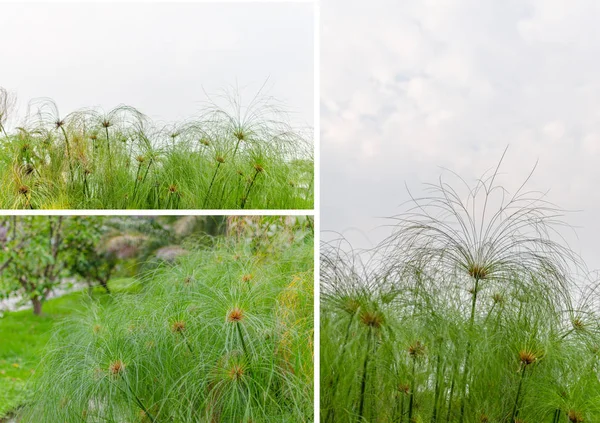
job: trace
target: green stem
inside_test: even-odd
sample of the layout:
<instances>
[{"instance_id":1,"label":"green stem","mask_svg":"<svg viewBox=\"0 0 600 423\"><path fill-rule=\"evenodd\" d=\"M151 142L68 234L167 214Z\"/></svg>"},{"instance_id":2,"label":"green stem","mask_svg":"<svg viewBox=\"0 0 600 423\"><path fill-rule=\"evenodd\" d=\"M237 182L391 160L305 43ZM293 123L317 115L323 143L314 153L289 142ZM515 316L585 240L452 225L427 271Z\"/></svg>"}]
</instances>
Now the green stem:
<instances>
[{"instance_id":1,"label":"green stem","mask_svg":"<svg viewBox=\"0 0 600 423\"><path fill-rule=\"evenodd\" d=\"M358 422L361 422L363 418L364 406L365 395L367 382L367 376L368 364L371 351L371 344L372 330L370 326L367 337L367 349L363 365L363 372L361 380L361 385L360 398L358 418Z\"/></svg>"},{"instance_id":2,"label":"green stem","mask_svg":"<svg viewBox=\"0 0 600 423\"><path fill-rule=\"evenodd\" d=\"M146 415L151 421L152 423L156 423L156 421L155 417L151 414L137 395L135 394L127 380L124 377L123 380L126 386L131 394L134 398L137 404L140 408ZM128 394L117 384L117 388L126 395Z\"/></svg>"},{"instance_id":3,"label":"green stem","mask_svg":"<svg viewBox=\"0 0 600 423\"><path fill-rule=\"evenodd\" d=\"M405 395L403 394L401 394L401 399L400 416L400 423L402 423L404 419Z\"/></svg>"},{"instance_id":4,"label":"green stem","mask_svg":"<svg viewBox=\"0 0 600 423\"><path fill-rule=\"evenodd\" d=\"M71 160L70 144L68 138L66 131L63 126L60 126L62 132L65 139L66 149L67 153L67 157L71 179L72 181L73 179L73 172Z\"/></svg>"},{"instance_id":5,"label":"green stem","mask_svg":"<svg viewBox=\"0 0 600 423\"><path fill-rule=\"evenodd\" d=\"M462 392L461 399L460 414L459 423L463 423L464 419L465 406L466 400L466 389L468 380L469 370L469 364L471 352L471 345L470 336L472 332L474 324L477 297L479 285L479 278L475 278L475 284L473 294L471 311L469 323L469 339L467 343L467 349L465 359L463 378L461 386Z\"/></svg>"},{"instance_id":6,"label":"green stem","mask_svg":"<svg viewBox=\"0 0 600 423\"><path fill-rule=\"evenodd\" d=\"M194 353L193 349L190 344L186 336L184 335L183 335L185 343L188 348L190 352L191 353L193 354Z\"/></svg>"},{"instance_id":7,"label":"green stem","mask_svg":"<svg viewBox=\"0 0 600 423\"><path fill-rule=\"evenodd\" d=\"M457 373L453 372L452 380L450 390L448 402L448 407L447 412L446 423L449 423L450 421L452 406L452 404L454 392L456 378L456 374Z\"/></svg>"},{"instance_id":8,"label":"green stem","mask_svg":"<svg viewBox=\"0 0 600 423\"><path fill-rule=\"evenodd\" d=\"M242 209L244 208L248 197L255 181L257 176L260 172L259 170L256 170L251 182L247 190L245 195L242 199L241 203L241 207Z\"/></svg>"},{"instance_id":9,"label":"green stem","mask_svg":"<svg viewBox=\"0 0 600 423\"><path fill-rule=\"evenodd\" d=\"M109 168L113 167L112 166L112 160L110 147L110 143L108 127L106 126L105 125L105 130L107 143L107 147L109 162Z\"/></svg>"},{"instance_id":10,"label":"green stem","mask_svg":"<svg viewBox=\"0 0 600 423\"><path fill-rule=\"evenodd\" d=\"M492 307L488 313L485 320L483 324L484 326L486 325L494 310L496 305L496 303L495 302L492 306Z\"/></svg>"},{"instance_id":11,"label":"green stem","mask_svg":"<svg viewBox=\"0 0 600 423\"><path fill-rule=\"evenodd\" d=\"M246 359L249 359L248 351L247 350L246 345L241 329L240 324L239 322L235 322L236 327L238 335L239 338L242 345L243 351L246 357Z\"/></svg>"},{"instance_id":12,"label":"green stem","mask_svg":"<svg viewBox=\"0 0 600 423\"><path fill-rule=\"evenodd\" d=\"M415 376L416 366L416 358L413 358L412 369L412 378L409 398L408 421L411 423L413 422L414 396L416 385L416 380Z\"/></svg>"},{"instance_id":13,"label":"green stem","mask_svg":"<svg viewBox=\"0 0 600 423\"><path fill-rule=\"evenodd\" d=\"M220 162L218 162L218 164L213 175L212 179L204 199L203 208L206 208L206 204L207 204L210 193L214 182L218 171L222 163Z\"/></svg>"},{"instance_id":14,"label":"green stem","mask_svg":"<svg viewBox=\"0 0 600 423\"><path fill-rule=\"evenodd\" d=\"M342 345L341 351L339 356L338 356L336 361L341 362L342 359L345 353L345 352L350 335L350 332L353 321L356 314L356 313L350 317L346 330L344 341ZM337 384L339 381L340 375L340 371L336 372L336 379L335 377L334 382L332 385L332 394L335 395Z\"/></svg>"},{"instance_id":15,"label":"green stem","mask_svg":"<svg viewBox=\"0 0 600 423\"><path fill-rule=\"evenodd\" d=\"M0 125L0 129L1 127L3 134L4 132L4 136L8 139L8 135L3 125L1 123Z\"/></svg>"},{"instance_id":16,"label":"green stem","mask_svg":"<svg viewBox=\"0 0 600 423\"><path fill-rule=\"evenodd\" d=\"M89 190L88 187L87 178L87 174L85 170L84 171L84 185L83 190L84 198L88 199L87 198L87 195Z\"/></svg>"},{"instance_id":17,"label":"green stem","mask_svg":"<svg viewBox=\"0 0 600 423\"><path fill-rule=\"evenodd\" d=\"M232 160L234 159L238 150L239 145L241 140L240 141L239 137L235 147L232 158Z\"/></svg>"},{"instance_id":18,"label":"green stem","mask_svg":"<svg viewBox=\"0 0 600 423\"><path fill-rule=\"evenodd\" d=\"M354 314L352 314L349 320L347 327L344 341L342 345L341 351L339 355L336 360L336 363L341 362L346 350L347 345L350 335L350 331L357 310ZM336 371L335 377L331 386L330 393L330 401L334 402L337 390L337 386L339 381L340 375L339 369L335 369ZM332 407L328 407L327 415L325 420L326 422L335 421L334 414L335 413Z\"/></svg>"},{"instance_id":19,"label":"green stem","mask_svg":"<svg viewBox=\"0 0 600 423\"><path fill-rule=\"evenodd\" d=\"M519 409L518 411L518 406L520 398L523 383L525 376L526 367L524 365L521 372L521 377L519 383L514 405L510 422L513 423L518 415Z\"/></svg>"},{"instance_id":20,"label":"green stem","mask_svg":"<svg viewBox=\"0 0 600 423\"><path fill-rule=\"evenodd\" d=\"M149 170L152 164L154 159L152 158L151 158L145 172L144 177L143 176L141 183L140 181L140 185L144 183L149 172Z\"/></svg>"},{"instance_id":21,"label":"green stem","mask_svg":"<svg viewBox=\"0 0 600 423\"><path fill-rule=\"evenodd\" d=\"M555 411L553 419L553 423L559 423L560 418L561 410L557 408Z\"/></svg>"},{"instance_id":22,"label":"green stem","mask_svg":"<svg viewBox=\"0 0 600 423\"><path fill-rule=\"evenodd\" d=\"M139 176L142 164L141 161L138 166L137 173L136 171L135 183L132 197L134 197L131 199L135 199L137 189L139 181Z\"/></svg>"},{"instance_id":23,"label":"green stem","mask_svg":"<svg viewBox=\"0 0 600 423\"><path fill-rule=\"evenodd\" d=\"M436 367L436 376L435 393L434 402L433 407L434 405L431 422L434 423L437 423L438 406L440 395L441 390L440 381L441 354L438 353Z\"/></svg>"}]
</instances>

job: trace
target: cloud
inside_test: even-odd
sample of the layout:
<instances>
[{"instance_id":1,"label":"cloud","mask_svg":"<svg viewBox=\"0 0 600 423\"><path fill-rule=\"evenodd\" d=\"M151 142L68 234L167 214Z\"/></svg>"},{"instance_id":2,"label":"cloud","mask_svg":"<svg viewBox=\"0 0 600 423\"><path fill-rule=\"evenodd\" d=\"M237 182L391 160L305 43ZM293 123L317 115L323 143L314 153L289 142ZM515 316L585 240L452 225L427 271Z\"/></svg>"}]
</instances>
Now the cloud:
<instances>
[{"instance_id":1,"label":"cloud","mask_svg":"<svg viewBox=\"0 0 600 423\"><path fill-rule=\"evenodd\" d=\"M596 24L600 17L600 6L594 2L536 1L481 2L472 0L401 2L378 0L365 9L359 1L331 0L322 6L322 152L322 228L339 231L354 227L367 233L373 243L379 241L390 229L368 232L384 222L373 217L398 214L400 204L409 199L403 186L405 182L418 194L422 183L435 181L442 166L452 169L471 181L496 164L506 146L510 145L503 169L502 183L515 190L539 158L539 164L531 183L531 188L549 192L548 199L565 208L583 210L566 218L570 223L581 227L578 240L572 239L574 248L581 251L591 267L600 268L595 237L600 231L596 216L600 213L600 196L595 195L600 174L600 79L600 40ZM360 246L367 246L363 236L352 235Z\"/></svg>"}]
</instances>

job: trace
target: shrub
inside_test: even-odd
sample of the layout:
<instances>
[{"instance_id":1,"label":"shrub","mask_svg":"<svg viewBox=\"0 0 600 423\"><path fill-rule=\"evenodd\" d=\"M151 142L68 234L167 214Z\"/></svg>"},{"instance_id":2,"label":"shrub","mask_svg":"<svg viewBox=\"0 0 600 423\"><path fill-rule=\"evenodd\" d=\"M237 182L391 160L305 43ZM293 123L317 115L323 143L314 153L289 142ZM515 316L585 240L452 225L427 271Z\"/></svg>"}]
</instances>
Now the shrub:
<instances>
[{"instance_id":1,"label":"shrub","mask_svg":"<svg viewBox=\"0 0 600 423\"><path fill-rule=\"evenodd\" d=\"M215 248L190 253L150 271L144 277L144 291L118 297L107 307L91 304L88 312L76 320L65 323L56 334L38 373L33 401L20 413L24 422L91 421L186 422L228 422L232 421L277 422L312 421L312 399L313 367L312 358L312 236L295 242L267 258L256 254L244 243L220 240Z\"/></svg>"}]
</instances>

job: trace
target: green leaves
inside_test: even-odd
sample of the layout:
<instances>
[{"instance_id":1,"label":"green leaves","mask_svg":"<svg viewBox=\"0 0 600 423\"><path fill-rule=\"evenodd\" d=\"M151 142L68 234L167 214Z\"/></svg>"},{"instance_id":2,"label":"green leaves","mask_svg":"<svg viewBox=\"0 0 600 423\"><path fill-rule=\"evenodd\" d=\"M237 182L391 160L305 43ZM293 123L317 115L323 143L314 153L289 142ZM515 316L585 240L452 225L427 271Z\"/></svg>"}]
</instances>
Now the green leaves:
<instances>
[{"instance_id":1,"label":"green leaves","mask_svg":"<svg viewBox=\"0 0 600 423\"><path fill-rule=\"evenodd\" d=\"M194 251L168 265L163 265L148 272L143 279L144 290L136 294L114 295L106 306L92 303L86 313L60 327L41 365L33 399L20 415L24 422L78 421L83 416L91 421L135 421L222 422L238 421L279 422L311 421L313 413L312 321L313 247L311 239L293 240L294 227L280 230L279 236L286 241L276 242L268 257L256 253L243 239L223 238L215 241L215 246Z\"/></svg>"}]
</instances>

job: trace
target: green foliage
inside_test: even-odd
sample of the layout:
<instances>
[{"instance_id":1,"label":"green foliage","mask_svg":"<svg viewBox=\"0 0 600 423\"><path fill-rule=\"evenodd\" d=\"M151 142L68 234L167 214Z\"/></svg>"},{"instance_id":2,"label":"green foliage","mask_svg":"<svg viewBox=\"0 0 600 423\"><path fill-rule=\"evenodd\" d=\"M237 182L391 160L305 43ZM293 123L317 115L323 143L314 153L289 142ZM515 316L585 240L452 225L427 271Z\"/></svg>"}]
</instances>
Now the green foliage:
<instances>
[{"instance_id":1,"label":"green foliage","mask_svg":"<svg viewBox=\"0 0 600 423\"><path fill-rule=\"evenodd\" d=\"M112 276L119 261L115 252L99 248L98 245L104 233L104 229L103 225L104 217L98 216L88 216L84 217L74 216L69 218L71 230L65 236L65 247L69 252L65 260L68 268L72 274L77 275L84 280L91 284L96 283L100 285L109 293L108 281Z\"/></svg>"},{"instance_id":2,"label":"green foliage","mask_svg":"<svg viewBox=\"0 0 600 423\"><path fill-rule=\"evenodd\" d=\"M189 253L168 264L149 270L143 278L143 289L138 295L118 296L109 306L93 306L85 313L60 327L42 362L32 402L22 411L22 422L86 421L179 422L287 422L312 421L313 363L312 351L313 321L313 237L303 233L305 225L274 218L266 227L281 224L280 241L263 237L259 244L246 241L247 229L216 241L214 247ZM251 218L231 218L243 226L262 225Z\"/></svg>"},{"instance_id":3,"label":"green foliage","mask_svg":"<svg viewBox=\"0 0 600 423\"><path fill-rule=\"evenodd\" d=\"M4 221L2 227L4 235L2 243L3 248L0 252L0 272L2 292L4 298L17 290L25 297L31 300L35 314L41 313L41 306L53 288L60 283L64 268L62 257L66 251L63 244L65 218L61 216L12 216Z\"/></svg>"},{"instance_id":4,"label":"green foliage","mask_svg":"<svg viewBox=\"0 0 600 423\"><path fill-rule=\"evenodd\" d=\"M6 298L16 294L30 301L36 314L41 314L43 304L50 293L57 287L66 287L70 284L69 277L78 275L90 284L98 283L108 290L108 282L117 263L116 257L113 253L99 249L98 244L105 229L103 225L105 218L101 216L70 216L12 216L0 221L0 264L0 297Z\"/></svg>"},{"instance_id":5,"label":"green foliage","mask_svg":"<svg viewBox=\"0 0 600 423\"><path fill-rule=\"evenodd\" d=\"M286 115L278 111L266 100L256 99L244 109L236 95L229 95L229 106L222 107L212 104L195 119L159 128L133 107L120 106L108 112L90 109L78 111L62 116L53 102L47 99L33 102L28 119L15 133L9 133L0 124L0 207L34 209L221 209L257 208L266 209L307 209L313 206L313 150L309 132L292 127Z\"/></svg>"},{"instance_id":6,"label":"green foliage","mask_svg":"<svg viewBox=\"0 0 600 423\"><path fill-rule=\"evenodd\" d=\"M63 319L86 308L92 298L103 303L111 302L111 298L99 290L92 292L93 297L89 297L87 292L75 292L58 298L47 300L43 316L35 316L28 310L4 313L0 319L0 419L14 411L23 404L31 397L30 386L30 378L35 377L35 371L43 356L45 347L52 335L52 328ZM124 279L117 279L110 282L113 292L123 294L137 289L132 280Z\"/></svg>"},{"instance_id":7,"label":"green foliage","mask_svg":"<svg viewBox=\"0 0 600 423\"><path fill-rule=\"evenodd\" d=\"M600 375L599 362L600 328L596 279L588 276L578 258L567 248L552 239L562 224L557 218L562 212L544 200L542 195L521 189L512 195L495 183L498 169L491 176L481 178L474 187L465 186L466 194L461 194L443 179L430 187L428 197L414 199L414 207L396 218L395 233L370 254L350 251L343 243L325 244L322 249L321 290L321 416L323 422L412 422L451 423L583 422L600 421Z\"/></svg>"}]
</instances>

